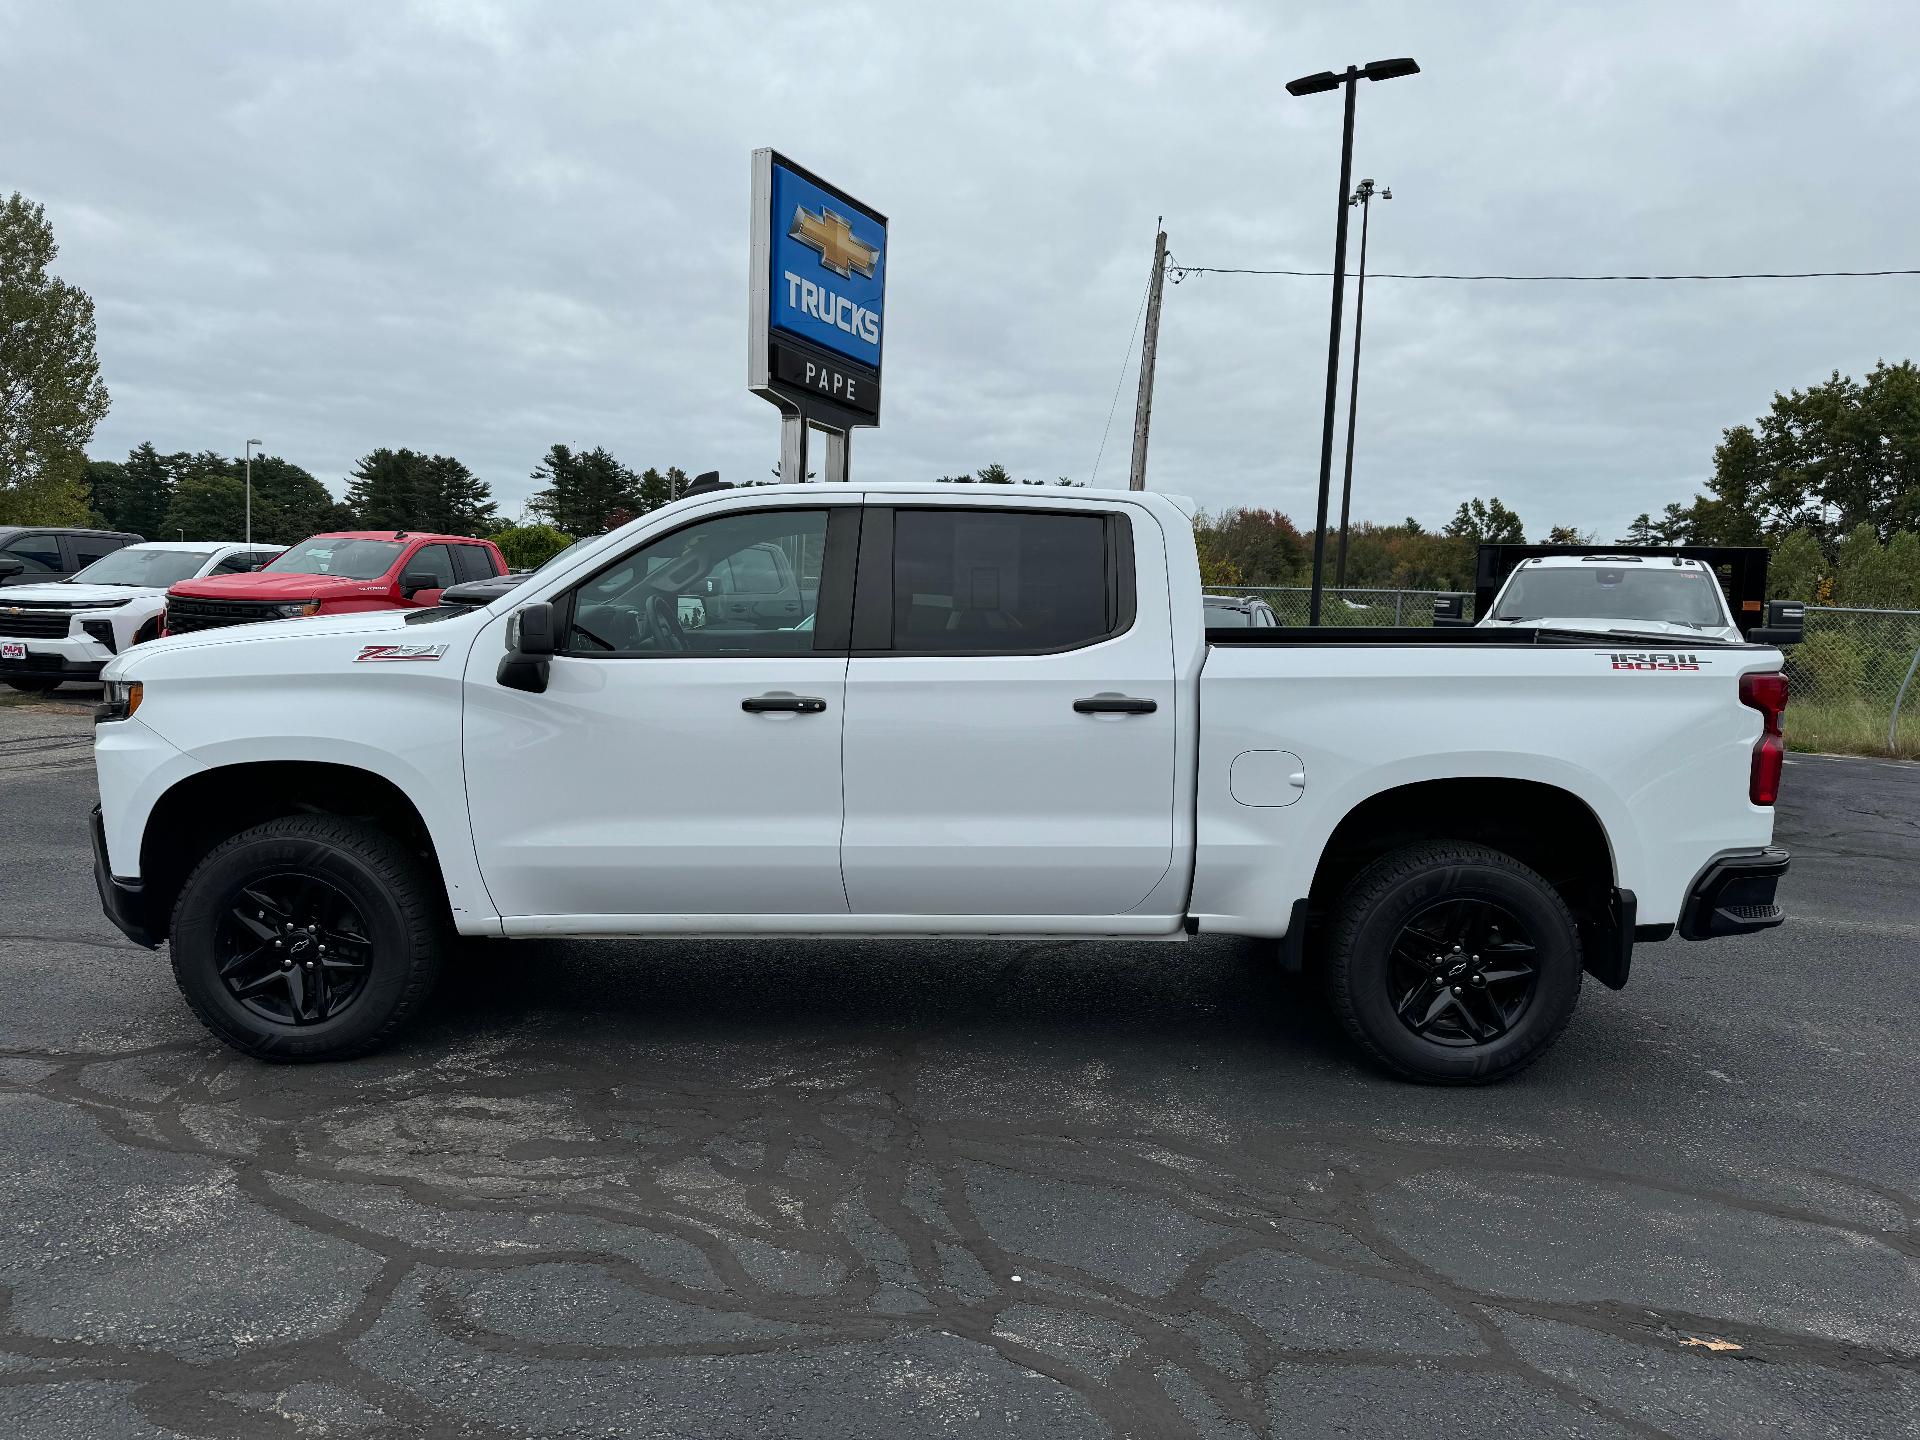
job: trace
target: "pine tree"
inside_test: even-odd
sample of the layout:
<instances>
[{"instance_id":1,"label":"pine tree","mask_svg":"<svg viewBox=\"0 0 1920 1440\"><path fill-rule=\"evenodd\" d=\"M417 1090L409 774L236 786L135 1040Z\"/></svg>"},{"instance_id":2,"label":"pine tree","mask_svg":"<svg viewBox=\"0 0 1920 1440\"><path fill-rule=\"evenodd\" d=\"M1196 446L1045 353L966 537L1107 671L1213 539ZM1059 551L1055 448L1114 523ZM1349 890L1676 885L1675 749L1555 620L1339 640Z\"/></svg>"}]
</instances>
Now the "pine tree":
<instances>
[{"instance_id":1,"label":"pine tree","mask_svg":"<svg viewBox=\"0 0 1920 1440\"><path fill-rule=\"evenodd\" d=\"M527 510L564 532L578 536L597 535L610 528L618 512L642 513L641 478L601 447L579 454L558 443L550 449L530 477L546 484L528 499Z\"/></svg>"},{"instance_id":2,"label":"pine tree","mask_svg":"<svg viewBox=\"0 0 1920 1440\"><path fill-rule=\"evenodd\" d=\"M351 474L346 502L355 515L357 526L371 530L434 529L421 517L423 506L423 472L426 457L407 449L397 450L381 447L361 458Z\"/></svg>"}]
</instances>

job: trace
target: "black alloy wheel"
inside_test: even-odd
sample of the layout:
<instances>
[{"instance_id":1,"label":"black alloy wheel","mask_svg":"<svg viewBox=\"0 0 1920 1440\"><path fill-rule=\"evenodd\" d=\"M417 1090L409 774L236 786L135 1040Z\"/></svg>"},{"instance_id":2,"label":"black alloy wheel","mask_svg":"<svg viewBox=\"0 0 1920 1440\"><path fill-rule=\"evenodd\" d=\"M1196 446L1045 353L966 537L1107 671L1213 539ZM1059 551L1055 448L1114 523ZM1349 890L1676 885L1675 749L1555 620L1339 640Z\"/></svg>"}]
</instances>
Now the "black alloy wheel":
<instances>
[{"instance_id":1,"label":"black alloy wheel","mask_svg":"<svg viewBox=\"0 0 1920 1440\"><path fill-rule=\"evenodd\" d=\"M352 899L335 884L312 874L278 873L241 886L216 929L220 978L233 998L251 1013L280 1024L309 1025L332 1019L348 1010L364 993L373 965L373 945Z\"/></svg>"},{"instance_id":2,"label":"black alloy wheel","mask_svg":"<svg viewBox=\"0 0 1920 1440\"><path fill-rule=\"evenodd\" d=\"M405 1028L434 987L451 927L444 884L431 859L408 840L361 819L300 813L263 822L216 845L192 869L175 900L169 932L171 964L184 999L218 1038L248 1054L277 1063L345 1059L380 1048Z\"/></svg>"},{"instance_id":3,"label":"black alloy wheel","mask_svg":"<svg viewBox=\"0 0 1920 1440\"><path fill-rule=\"evenodd\" d=\"M1508 1033L1520 1020L1534 999L1539 979L1535 947L1525 926L1511 911L1487 898L1450 898L1425 907L1408 920L1393 943L1388 984L1396 1016L1412 1034L1435 1044L1464 1047L1488 1043Z\"/></svg>"},{"instance_id":4,"label":"black alloy wheel","mask_svg":"<svg viewBox=\"0 0 1920 1440\"><path fill-rule=\"evenodd\" d=\"M1544 877L1511 855L1472 842L1443 840L1416 843L1383 855L1355 875L1331 907L1319 960L1330 1000L1346 1031L1376 1063L1399 1077L1435 1084L1482 1084L1514 1074L1548 1050L1572 1018L1581 987L1582 953L1577 923L1563 896Z\"/></svg>"}]
</instances>

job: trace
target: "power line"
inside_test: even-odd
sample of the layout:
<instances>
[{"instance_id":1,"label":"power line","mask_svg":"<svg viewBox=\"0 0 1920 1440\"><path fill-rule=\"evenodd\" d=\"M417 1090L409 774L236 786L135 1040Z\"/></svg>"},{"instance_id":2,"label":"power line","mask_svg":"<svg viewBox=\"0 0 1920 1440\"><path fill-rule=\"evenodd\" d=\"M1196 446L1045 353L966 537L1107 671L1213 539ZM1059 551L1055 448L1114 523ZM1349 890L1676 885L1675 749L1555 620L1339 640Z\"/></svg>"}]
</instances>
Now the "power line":
<instances>
[{"instance_id":1,"label":"power line","mask_svg":"<svg viewBox=\"0 0 1920 1440\"><path fill-rule=\"evenodd\" d=\"M1089 481L1090 486L1096 482L1098 469L1110 431L1112 421L1131 357L1135 337L1139 334L1141 320L1152 286L1152 275L1144 288L1123 359L1106 423Z\"/></svg>"},{"instance_id":2,"label":"power line","mask_svg":"<svg viewBox=\"0 0 1920 1440\"><path fill-rule=\"evenodd\" d=\"M1864 278L1920 275L1920 268L1849 270L1810 272L1755 272L1674 274L1493 274L1370 272L1369 278L1412 280L1554 282L1790 280L1825 278ZM1193 274L1269 275L1320 278L1331 277L1332 271L1235 267L1185 266L1170 262L1169 271L1176 284Z\"/></svg>"}]
</instances>

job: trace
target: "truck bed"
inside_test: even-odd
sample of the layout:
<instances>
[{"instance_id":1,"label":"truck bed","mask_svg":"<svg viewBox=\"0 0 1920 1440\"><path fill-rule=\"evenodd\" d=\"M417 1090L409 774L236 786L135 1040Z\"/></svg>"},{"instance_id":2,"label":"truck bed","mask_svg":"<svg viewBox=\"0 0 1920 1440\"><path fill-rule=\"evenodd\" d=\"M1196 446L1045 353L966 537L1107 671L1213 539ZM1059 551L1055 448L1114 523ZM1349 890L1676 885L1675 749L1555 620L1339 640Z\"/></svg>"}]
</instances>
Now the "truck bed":
<instances>
[{"instance_id":1,"label":"truck bed","mask_svg":"<svg viewBox=\"0 0 1920 1440\"><path fill-rule=\"evenodd\" d=\"M1663 649L1764 650L1766 646L1726 644L1710 637L1627 634L1607 635L1530 626L1497 629L1478 627L1289 626L1269 628L1207 627L1206 638L1208 645L1271 647L1328 646L1508 647L1533 646L1594 649L1628 645L1636 649Z\"/></svg>"}]
</instances>

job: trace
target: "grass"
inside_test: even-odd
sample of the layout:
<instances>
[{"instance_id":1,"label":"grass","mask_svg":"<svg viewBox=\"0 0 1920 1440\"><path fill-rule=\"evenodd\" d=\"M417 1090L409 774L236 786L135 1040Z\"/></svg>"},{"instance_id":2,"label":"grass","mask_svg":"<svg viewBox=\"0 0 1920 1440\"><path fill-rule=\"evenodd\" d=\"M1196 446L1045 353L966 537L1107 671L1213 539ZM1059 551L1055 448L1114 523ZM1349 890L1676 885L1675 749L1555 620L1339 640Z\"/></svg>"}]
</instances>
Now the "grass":
<instances>
[{"instance_id":1,"label":"grass","mask_svg":"<svg viewBox=\"0 0 1920 1440\"><path fill-rule=\"evenodd\" d=\"M1789 750L1860 755L1920 760L1920 694L1910 692L1902 713L1896 748L1890 752L1887 747L1891 700L1868 702L1865 698L1791 697L1784 722Z\"/></svg>"}]
</instances>

